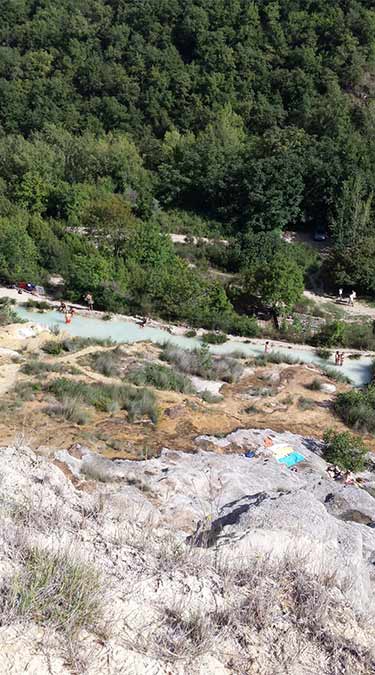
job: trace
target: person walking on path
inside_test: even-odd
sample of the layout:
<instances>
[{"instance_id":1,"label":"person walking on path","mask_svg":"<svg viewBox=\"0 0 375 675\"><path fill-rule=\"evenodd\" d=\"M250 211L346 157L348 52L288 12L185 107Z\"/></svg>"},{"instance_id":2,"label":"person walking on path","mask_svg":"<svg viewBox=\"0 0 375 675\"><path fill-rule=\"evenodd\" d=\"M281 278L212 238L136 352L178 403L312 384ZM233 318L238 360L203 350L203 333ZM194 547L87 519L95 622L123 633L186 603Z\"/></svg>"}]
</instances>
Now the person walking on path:
<instances>
[{"instance_id":1,"label":"person walking on path","mask_svg":"<svg viewBox=\"0 0 375 675\"><path fill-rule=\"evenodd\" d=\"M94 303L92 294L88 292L84 298L87 303L89 310L92 311L94 306Z\"/></svg>"},{"instance_id":2,"label":"person walking on path","mask_svg":"<svg viewBox=\"0 0 375 675\"><path fill-rule=\"evenodd\" d=\"M270 349L270 345L269 341L266 341L265 344L264 349L264 353L267 354L268 354Z\"/></svg>"},{"instance_id":3,"label":"person walking on path","mask_svg":"<svg viewBox=\"0 0 375 675\"><path fill-rule=\"evenodd\" d=\"M349 297L349 304L352 306L354 306L354 304L356 297L356 293L353 289Z\"/></svg>"},{"instance_id":4,"label":"person walking on path","mask_svg":"<svg viewBox=\"0 0 375 675\"><path fill-rule=\"evenodd\" d=\"M335 364L336 366L340 365L340 354L338 350L337 350L335 354Z\"/></svg>"},{"instance_id":5,"label":"person walking on path","mask_svg":"<svg viewBox=\"0 0 375 675\"><path fill-rule=\"evenodd\" d=\"M340 302L342 301L343 297L343 289L341 288L340 287L339 292L338 298Z\"/></svg>"},{"instance_id":6,"label":"person walking on path","mask_svg":"<svg viewBox=\"0 0 375 675\"><path fill-rule=\"evenodd\" d=\"M339 356L339 365L342 366L344 365L344 361L345 355L343 351Z\"/></svg>"}]
</instances>

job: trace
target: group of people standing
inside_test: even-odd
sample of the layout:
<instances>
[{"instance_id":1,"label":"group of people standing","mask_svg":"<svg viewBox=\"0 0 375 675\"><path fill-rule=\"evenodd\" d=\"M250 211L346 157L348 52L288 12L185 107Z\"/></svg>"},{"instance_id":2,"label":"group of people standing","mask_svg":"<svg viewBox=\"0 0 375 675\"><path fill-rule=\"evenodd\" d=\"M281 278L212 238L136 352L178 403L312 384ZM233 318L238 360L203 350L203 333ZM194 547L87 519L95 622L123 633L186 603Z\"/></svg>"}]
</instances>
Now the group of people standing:
<instances>
[{"instance_id":1,"label":"group of people standing","mask_svg":"<svg viewBox=\"0 0 375 675\"><path fill-rule=\"evenodd\" d=\"M65 302L61 301L59 308L58 306L58 311L64 313L65 317L65 323L70 324L74 315L76 311L72 305L67 306ZM87 304L89 311L93 311L94 304L93 297L91 293L87 293L84 299Z\"/></svg>"},{"instance_id":2,"label":"group of people standing","mask_svg":"<svg viewBox=\"0 0 375 675\"><path fill-rule=\"evenodd\" d=\"M66 324L70 324L75 313L75 308L71 305L68 307L65 302L61 301L58 311L64 313L65 317L65 322Z\"/></svg>"},{"instance_id":3,"label":"group of people standing","mask_svg":"<svg viewBox=\"0 0 375 675\"><path fill-rule=\"evenodd\" d=\"M348 298L349 305L354 306L354 303L357 297L356 291L354 290L353 289ZM338 297L339 301L343 301L343 289L341 288L340 287Z\"/></svg>"},{"instance_id":4,"label":"group of people standing","mask_svg":"<svg viewBox=\"0 0 375 675\"><path fill-rule=\"evenodd\" d=\"M335 365L338 366L343 366L344 364L345 353L343 352L336 351L335 356Z\"/></svg>"}]
</instances>

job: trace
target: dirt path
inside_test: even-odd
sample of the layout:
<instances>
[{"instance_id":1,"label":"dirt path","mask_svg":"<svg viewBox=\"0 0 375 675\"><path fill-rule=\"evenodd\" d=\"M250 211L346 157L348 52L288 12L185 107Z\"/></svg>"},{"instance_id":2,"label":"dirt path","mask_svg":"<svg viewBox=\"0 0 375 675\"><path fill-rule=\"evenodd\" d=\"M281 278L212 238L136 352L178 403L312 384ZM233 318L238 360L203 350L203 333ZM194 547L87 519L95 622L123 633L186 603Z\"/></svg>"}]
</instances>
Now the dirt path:
<instances>
[{"instance_id":1,"label":"dirt path","mask_svg":"<svg viewBox=\"0 0 375 675\"><path fill-rule=\"evenodd\" d=\"M348 315L348 317L365 317L375 319L375 307L371 307L363 301L356 301L354 306L350 306L348 302L344 302L336 303L336 299L336 298L329 296L325 296L319 295L311 291L305 291L304 296L310 300L314 301L319 306L323 308L326 305L335 303L337 307Z\"/></svg>"}]
</instances>

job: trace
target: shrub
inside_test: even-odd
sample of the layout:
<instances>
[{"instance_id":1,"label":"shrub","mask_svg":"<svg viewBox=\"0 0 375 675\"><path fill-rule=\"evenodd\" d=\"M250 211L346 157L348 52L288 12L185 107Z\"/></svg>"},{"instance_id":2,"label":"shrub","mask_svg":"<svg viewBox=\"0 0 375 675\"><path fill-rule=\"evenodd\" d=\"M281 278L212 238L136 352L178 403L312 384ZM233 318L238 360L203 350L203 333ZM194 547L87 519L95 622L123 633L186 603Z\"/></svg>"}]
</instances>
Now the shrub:
<instances>
[{"instance_id":1,"label":"shrub","mask_svg":"<svg viewBox=\"0 0 375 675\"><path fill-rule=\"evenodd\" d=\"M99 576L96 570L83 563L74 561L65 553L51 553L36 547L27 551L24 556L22 571L12 578L6 592L5 602L13 615L14 620L25 619L46 627L61 631L70 636L75 636L82 629L95 632L102 618L101 587Z\"/></svg>"},{"instance_id":2,"label":"shrub","mask_svg":"<svg viewBox=\"0 0 375 675\"><path fill-rule=\"evenodd\" d=\"M153 392L147 389L139 389L128 385L90 384L80 381L68 380L64 378L59 378L48 384L47 388L60 402L64 401L65 397L76 399L93 406L99 410L107 412L115 412L118 410L127 410L129 421L133 421L137 418L147 415L153 422L157 422L158 417L158 413L155 396Z\"/></svg>"},{"instance_id":3,"label":"shrub","mask_svg":"<svg viewBox=\"0 0 375 675\"><path fill-rule=\"evenodd\" d=\"M200 393L200 396L203 401L210 404L214 404L219 403L223 401L223 396L216 394L215 394L209 390L206 389Z\"/></svg>"},{"instance_id":4,"label":"shrub","mask_svg":"<svg viewBox=\"0 0 375 675\"><path fill-rule=\"evenodd\" d=\"M103 315L102 318L103 321L111 321L113 317L112 318L112 314L107 313Z\"/></svg>"},{"instance_id":5,"label":"shrub","mask_svg":"<svg viewBox=\"0 0 375 675\"><path fill-rule=\"evenodd\" d=\"M61 341L49 340L43 344L42 349L44 352L48 354L57 356L61 354L64 350L63 344Z\"/></svg>"},{"instance_id":6,"label":"shrub","mask_svg":"<svg viewBox=\"0 0 375 675\"><path fill-rule=\"evenodd\" d=\"M349 347L353 349L366 350L364 349L375 350L375 343L374 324L370 320L365 322L357 323L347 323L345 326L345 344Z\"/></svg>"},{"instance_id":7,"label":"shrub","mask_svg":"<svg viewBox=\"0 0 375 675\"><path fill-rule=\"evenodd\" d=\"M161 359L171 363L175 364L178 369L183 372L199 376L207 376L207 373L213 368L213 359L207 345L191 350L186 350L169 343L165 343L162 347Z\"/></svg>"},{"instance_id":8,"label":"shrub","mask_svg":"<svg viewBox=\"0 0 375 675\"><path fill-rule=\"evenodd\" d=\"M241 377L243 373L244 369L243 365L235 359L228 356L224 356L220 357L215 357L213 364L213 379L221 380L229 383L233 383L238 382Z\"/></svg>"},{"instance_id":9,"label":"shrub","mask_svg":"<svg viewBox=\"0 0 375 675\"><path fill-rule=\"evenodd\" d=\"M313 399L306 398L302 396L298 398L298 406L302 411L314 409L313 408L315 407L316 403Z\"/></svg>"},{"instance_id":10,"label":"shrub","mask_svg":"<svg viewBox=\"0 0 375 675\"><path fill-rule=\"evenodd\" d=\"M348 432L343 432L339 433L330 429L325 432L324 437L325 446L323 454L327 462L337 465L343 469L354 471L363 471L365 464L365 458L368 451L362 439L353 435Z\"/></svg>"},{"instance_id":11,"label":"shrub","mask_svg":"<svg viewBox=\"0 0 375 675\"><path fill-rule=\"evenodd\" d=\"M0 314L0 326L4 326L9 325L15 323L24 323L27 321L20 318L16 311L12 309L8 303L1 307Z\"/></svg>"},{"instance_id":12,"label":"shrub","mask_svg":"<svg viewBox=\"0 0 375 675\"><path fill-rule=\"evenodd\" d=\"M311 383L307 385L307 388L311 390L312 391L321 391L322 387L322 384L320 380L316 378L314 378L314 379Z\"/></svg>"},{"instance_id":13,"label":"shrub","mask_svg":"<svg viewBox=\"0 0 375 675\"><path fill-rule=\"evenodd\" d=\"M330 347L337 346L345 346L345 323L339 320L334 321L325 323L320 330L314 337L314 343L318 346Z\"/></svg>"},{"instance_id":14,"label":"shrub","mask_svg":"<svg viewBox=\"0 0 375 675\"><path fill-rule=\"evenodd\" d=\"M375 433L375 387L371 386L364 390L352 390L338 395L335 402L335 411L347 425L352 427L357 430L366 433L366 432Z\"/></svg>"},{"instance_id":15,"label":"shrub","mask_svg":"<svg viewBox=\"0 0 375 675\"><path fill-rule=\"evenodd\" d=\"M121 373L120 366L121 361L119 353L115 350L112 351L94 354L91 358L91 364L94 369L98 372L108 377L119 377Z\"/></svg>"},{"instance_id":16,"label":"shrub","mask_svg":"<svg viewBox=\"0 0 375 675\"><path fill-rule=\"evenodd\" d=\"M225 343L228 339L228 337L224 334L222 333L208 332L202 336L202 340L204 343L211 344L221 344Z\"/></svg>"},{"instance_id":17,"label":"shrub","mask_svg":"<svg viewBox=\"0 0 375 675\"><path fill-rule=\"evenodd\" d=\"M333 368L325 367L321 367L321 371L324 375L330 379L340 383L352 384L350 378L345 375L337 370Z\"/></svg>"},{"instance_id":18,"label":"shrub","mask_svg":"<svg viewBox=\"0 0 375 675\"><path fill-rule=\"evenodd\" d=\"M197 336L197 331L195 330L187 330L184 334L185 337L189 338L193 338Z\"/></svg>"},{"instance_id":19,"label":"shrub","mask_svg":"<svg viewBox=\"0 0 375 675\"><path fill-rule=\"evenodd\" d=\"M323 347L320 347L315 350L316 355L321 359L324 360L329 360L330 356L331 358L331 354L330 350Z\"/></svg>"},{"instance_id":20,"label":"shrub","mask_svg":"<svg viewBox=\"0 0 375 675\"><path fill-rule=\"evenodd\" d=\"M234 359L228 356L218 357L213 357L206 344L201 347L193 350L185 350L170 343L166 343L162 348L161 358L164 360L174 364L181 372L199 376L211 380L218 379L229 382L237 382L243 373L243 366Z\"/></svg>"},{"instance_id":21,"label":"shrub","mask_svg":"<svg viewBox=\"0 0 375 675\"><path fill-rule=\"evenodd\" d=\"M254 338L258 336L260 332L259 326L255 318L244 315L235 315L232 321L228 323L226 330L230 333L237 335L241 337L245 337Z\"/></svg>"},{"instance_id":22,"label":"shrub","mask_svg":"<svg viewBox=\"0 0 375 675\"><path fill-rule=\"evenodd\" d=\"M248 357L248 356L244 351L238 350L234 350L234 351L229 353L227 356L234 359L247 359Z\"/></svg>"},{"instance_id":23,"label":"shrub","mask_svg":"<svg viewBox=\"0 0 375 675\"><path fill-rule=\"evenodd\" d=\"M0 298L0 307L2 310L5 306L10 305L14 305L16 304L16 300L14 298L10 298L5 296L1 297Z\"/></svg>"},{"instance_id":24,"label":"shrub","mask_svg":"<svg viewBox=\"0 0 375 675\"><path fill-rule=\"evenodd\" d=\"M23 303L23 307L30 309L47 310L51 310L52 308L51 304L46 301L41 301L30 299L28 299L27 302Z\"/></svg>"},{"instance_id":25,"label":"shrub","mask_svg":"<svg viewBox=\"0 0 375 675\"><path fill-rule=\"evenodd\" d=\"M115 346L116 343L110 338L106 338L78 337L72 338L67 338L62 341L62 346L63 350L70 353L74 353L91 346L99 346L108 347Z\"/></svg>"},{"instance_id":26,"label":"shrub","mask_svg":"<svg viewBox=\"0 0 375 675\"><path fill-rule=\"evenodd\" d=\"M17 397L23 401L27 401L34 400L36 395L42 390L42 386L38 383L28 382L20 382L15 386L14 391Z\"/></svg>"},{"instance_id":27,"label":"shrub","mask_svg":"<svg viewBox=\"0 0 375 675\"><path fill-rule=\"evenodd\" d=\"M275 364L286 364L293 365L304 364L303 360L281 352L272 352L270 353L261 355L256 357L255 360L256 365L266 365L270 363Z\"/></svg>"},{"instance_id":28,"label":"shrub","mask_svg":"<svg viewBox=\"0 0 375 675\"><path fill-rule=\"evenodd\" d=\"M20 371L28 375L32 375L37 376L49 372L63 372L63 367L57 364L47 363L36 359L24 364L23 364Z\"/></svg>"},{"instance_id":29,"label":"shrub","mask_svg":"<svg viewBox=\"0 0 375 675\"><path fill-rule=\"evenodd\" d=\"M51 416L56 416L61 417L73 423L73 424L84 425L89 423L91 418L89 412L81 407L80 403L80 399L68 396L64 396L60 402L51 405L46 408L46 413Z\"/></svg>"},{"instance_id":30,"label":"shrub","mask_svg":"<svg viewBox=\"0 0 375 675\"><path fill-rule=\"evenodd\" d=\"M128 379L134 384L138 386L150 385L158 389L165 390L175 391L183 393L194 393L195 390L190 379L173 369L162 365L151 363L134 371L128 375Z\"/></svg>"}]
</instances>

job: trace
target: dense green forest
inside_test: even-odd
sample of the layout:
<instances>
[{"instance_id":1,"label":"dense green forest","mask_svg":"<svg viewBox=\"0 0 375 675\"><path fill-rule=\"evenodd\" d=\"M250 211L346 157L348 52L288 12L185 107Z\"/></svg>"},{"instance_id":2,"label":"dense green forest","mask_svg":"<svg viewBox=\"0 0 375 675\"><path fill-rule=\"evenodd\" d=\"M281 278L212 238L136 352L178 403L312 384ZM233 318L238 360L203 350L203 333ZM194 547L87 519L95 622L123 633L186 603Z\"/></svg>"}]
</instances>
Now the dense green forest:
<instances>
[{"instance_id":1,"label":"dense green forest","mask_svg":"<svg viewBox=\"0 0 375 675\"><path fill-rule=\"evenodd\" d=\"M259 296L272 306L282 300L287 308L297 300L307 274L317 261L303 249L285 244L280 237L281 230L323 228L330 233L331 254L318 271L325 284L355 285L359 292L375 295L375 32L374 0L78 0L3 0L0 9L0 276L10 282L22 278L44 281L49 271L63 274L71 298L79 299L88 289L94 293L97 305L107 309L149 312L251 335L253 323L233 311L234 294L189 264L177 252L166 233L172 231L229 237L230 247L208 246L205 255L213 265L238 274L245 294Z\"/></svg>"}]
</instances>

